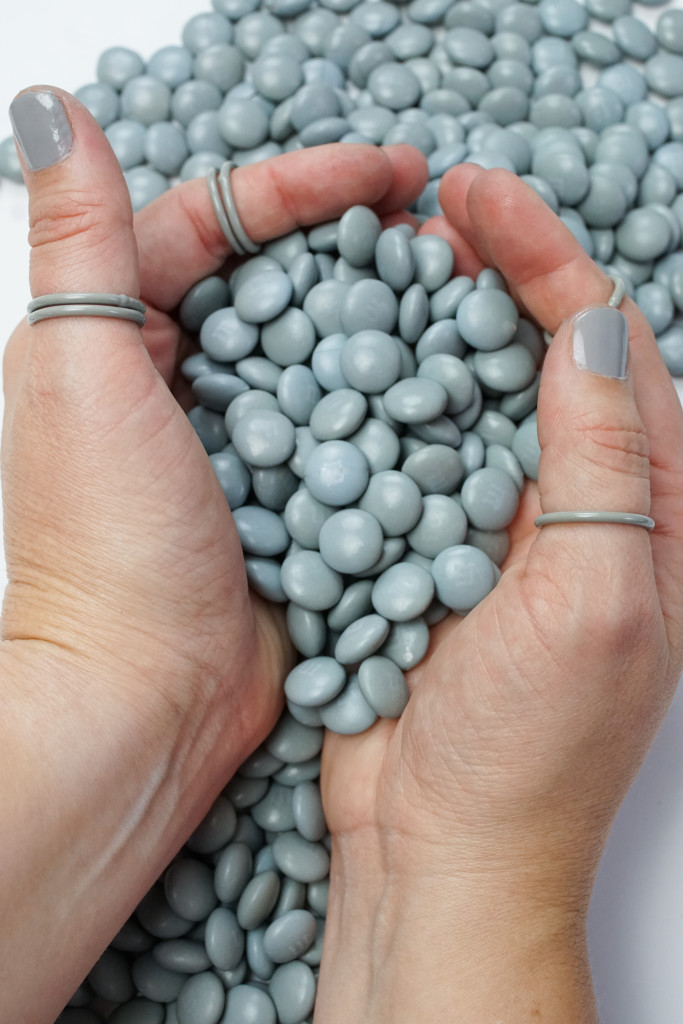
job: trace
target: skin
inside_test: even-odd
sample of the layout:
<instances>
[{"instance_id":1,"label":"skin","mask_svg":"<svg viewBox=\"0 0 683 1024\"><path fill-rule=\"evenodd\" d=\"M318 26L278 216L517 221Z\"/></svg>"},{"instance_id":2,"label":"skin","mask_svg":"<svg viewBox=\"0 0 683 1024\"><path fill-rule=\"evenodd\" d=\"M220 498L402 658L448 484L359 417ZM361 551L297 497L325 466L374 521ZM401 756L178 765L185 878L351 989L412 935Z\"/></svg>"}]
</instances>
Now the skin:
<instances>
[{"instance_id":1,"label":"skin","mask_svg":"<svg viewBox=\"0 0 683 1024\"><path fill-rule=\"evenodd\" d=\"M322 794L333 837L332 888L315 1021L436 1021L483 1022L594 1022L595 1014L585 952L585 911L597 861L611 820L663 717L681 668L683 432L679 403L645 321L630 302L631 371L625 383L578 370L571 356L571 316L587 303L604 304L612 287L540 200L509 174L460 166L441 184L444 220L432 226L454 243L460 274L497 265L520 304L555 336L546 364L538 413L543 455L538 490L529 484L513 529L513 546L502 581L490 597L462 622L453 615L434 630L428 658L409 678L413 695L401 722L381 722L360 738L327 737ZM74 290L139 293L149 308L147 327L85 319L18 327L5 358L6 409L2 451L8 578L3 615L0 811L10 827L0 850L3 887L0 1021L50 1022L235 770L272 727L281 706L280 684L293 659L279 615L248 593L238 538L209 462L170 389L183 339L169 315L193 282L219 269L230 253L218 230L203 182L191 182L164 195L133 220L122 177L102 134L82 106L60 92L74 131L75 147L61 164L26 175L30 204L33 295ZM349 204L366 203L390 218L419 194L426 180L425 160L414 150L343 145L304 151L233 173L234 196L246 230L256 242L339 215ZM657 531L609 526L533 528L540 508L616 508L653 514Z\"/></svg>"}]
</instances>

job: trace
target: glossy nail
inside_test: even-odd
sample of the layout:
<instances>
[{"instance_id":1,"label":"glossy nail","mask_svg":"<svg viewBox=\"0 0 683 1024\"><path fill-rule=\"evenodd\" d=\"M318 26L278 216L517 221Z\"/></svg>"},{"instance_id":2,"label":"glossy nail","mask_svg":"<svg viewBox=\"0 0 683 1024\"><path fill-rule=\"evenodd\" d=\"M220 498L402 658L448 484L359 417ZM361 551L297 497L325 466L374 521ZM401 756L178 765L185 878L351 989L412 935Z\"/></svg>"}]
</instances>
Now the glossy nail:
<instances>
[{"instance_id":1,"label":"glossy nail","mask_svg":"<svg viewBox=\"0 0 683 1024\"><path fill-rule=\"evenodd\" d=\"M48 167L64 159L69 154L74 139L63 105L55 94L46 90L24 92L16 97L10 107L10 118L15 138L28 169L34 171Z\"/></svg>"},{"instance_id":2,"label":"glossy nail","mask_svg":"<svg viewBox=\"0 0 683 1024\"><path fill-rule=\"evenodd\" d=\"M628 323L624 315L617 309L610 307L599 307L587 310L576 317L574 322L573 345L574 359L579 368L611 378L625 379L628 354Z\"/></svg>"}]
</instances>

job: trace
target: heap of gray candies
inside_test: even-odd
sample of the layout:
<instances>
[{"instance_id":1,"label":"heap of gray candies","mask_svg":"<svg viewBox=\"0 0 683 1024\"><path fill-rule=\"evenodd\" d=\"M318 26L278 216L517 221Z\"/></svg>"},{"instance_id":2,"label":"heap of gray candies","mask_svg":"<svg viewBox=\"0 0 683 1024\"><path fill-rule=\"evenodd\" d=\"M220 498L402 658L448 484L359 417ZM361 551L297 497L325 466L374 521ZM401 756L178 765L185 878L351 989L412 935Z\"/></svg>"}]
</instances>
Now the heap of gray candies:
<instances>
[{"instance_id":1,"label":"heap of gray candies","mask_svg":"<svg viewBox=\"0 0 683 1024\"><path fill-rule=\"evenodd\" d=\"M409 698L403 673L418 663L428 647L429 628L453 610L465 614L496 585L525 476L535 478L538 462L535 410L544 343L537 327L519 315L498 273L487 269L474 281L458 274L446 242L401 225L385 229L371 210L355 206L337 221L275 240L224 278L211 276L191 289L178 312L185 328L199 337L201 350L182 366L199 404L189 413L232 509L251 587L272 601L286 603L289 633L302 659L285 680L286 709L274 731L240 769L186 845L122 929L58 1019L64 1024L301 1024L312 1019L327 900L330 847L318 784L324 728L352 734L400 714ZM683 374L683 10L662 12L654 33L632 14L631 0L512 0L414 0L407 4L333 0L213 0L214 11L190 19L179 46L163 47L146 63L128 48L108 49L98 61L98 81L76 92L107 132L138 209L177 181L196 177L229 158L241 166L286 151L329 142L411 143L428 158L430 181L413 209L420 221L439 213L438 182L449 166L466 161L516 172L540 194L597 262L619 274L647 317L672 374ZM0 174L21 180L13 142L0 143Z\"/></svg>"}]
</instances>

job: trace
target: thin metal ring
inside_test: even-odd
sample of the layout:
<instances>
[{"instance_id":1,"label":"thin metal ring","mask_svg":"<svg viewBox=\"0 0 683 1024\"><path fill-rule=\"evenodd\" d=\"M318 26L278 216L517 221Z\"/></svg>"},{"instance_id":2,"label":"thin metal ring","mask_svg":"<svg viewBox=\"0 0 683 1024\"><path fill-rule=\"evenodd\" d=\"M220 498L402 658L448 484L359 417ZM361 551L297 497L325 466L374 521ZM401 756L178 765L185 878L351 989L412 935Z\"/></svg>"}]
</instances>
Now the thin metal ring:
<instances>
[{"instance_id":1,"label":"thin metal ring","mask_svg":"<svg viewBox=\"0 0 683 1024\"><path fill-rule=\"evenodd\" d=\"M226 161L222 166L218 175L218 183L226 215L233 233L236 237L244 253L254 254L259 252L260 246L252 241L246 232L241 222L236 206L231 187L230 178L234 165L231 161Z\"/></svg>"},{"instance_id":2,"label":"thin metal ring","mask_svg":"<svg viewBox=\"0 0 683 1024\"><path fill-rule=\"evenodd\" d=\"M655 526L654 520L648 516L634 513L605 511L563 511L543 514L535 519L535 526L539 528L549 525L571 523L592 523L625 525L642 527L649 531L653 530Z\"/></svg>"},{"instance_id":3,"label":"thin metal ring","mask_svg":"<svg viewBox=\"0 0 683 1024\"><path fill-rule=\"evenodd\" d=\"M145 323L145 314L136 309L113 305L80 303L46 306L33 311L27 317L29 325L33 325L41 321L53 318L75 317L101 317L131 321L142 327Z\"/></svg>"},{"instance_id":4,"label":"thin metal ring","mask_svg":"<svg viewBox=\"0 0 683 1024\"><path fill-rule=\"evenodd\" d=\"M215 168L210 168L207 174L207 179L210 197L219 224L231 248L236 255L244 255L246 252L239 243L233 231L227 218L217 179L217 173Z\"/></svg>"},{"instance_id":5,"label":"thin metal ring","mask_svg":"<svg viewBox=\"0 0 683 1024\"><path fill-rule=\"evenodd\" d=\"M93 293L73 293L59 292L40 296L28 302L27 311L30 314L37 310L48 307L75 304L104 305L136 310L141 313L145 314L145 305L139 300L123 294L97 292Z\"/></svg>"}]
</instances>

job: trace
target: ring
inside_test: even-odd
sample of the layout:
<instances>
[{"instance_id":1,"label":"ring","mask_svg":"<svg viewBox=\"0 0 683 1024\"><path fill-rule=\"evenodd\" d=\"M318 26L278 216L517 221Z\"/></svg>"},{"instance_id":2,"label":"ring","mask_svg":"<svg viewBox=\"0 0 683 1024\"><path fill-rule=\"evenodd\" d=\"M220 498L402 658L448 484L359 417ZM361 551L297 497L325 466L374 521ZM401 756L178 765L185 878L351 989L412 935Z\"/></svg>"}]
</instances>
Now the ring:
<instances>
[{"instance_id":1,"label":"ring","mask_svg":"<svg viewBox=\"0 0 683 1024\"><path fill-rule=\"evenodd\" d=\"M607 302L608 307L618 308L622 302L625 295L625 284L622 278L617 273L608 273L607 276L612 282L614 287L611 295ZM547 345L551 343L553 336L547 331L543 331L544 339Z\"/></svg>"},{"instance_id":2,"label":"ring","mask_svg":"<svg viewBox=\"0 0 683 1024\"><path fill-rule=\"evenodd\" d=\"M209 192L217 219L224 234L234 253L238 255L253 254L260 252L260 247L250 239L242 224L238 213L231 187L230 176L235 165L230 161L225 161L218 173L214 167L207 172L207 179Z\"/></svg>"},{"instance_id":3,"label":"ring","mask_svg":"<svg viewBox=\"0 0 683 1024\"><path fill-rule=\"evenodd\" d=\"M96 316L131 321L142 327L145 322L145 305L139 300L122 294L108 293L62 293L45 294L30 301L27 307L28 322L31 326L45 319L75 316Z\"/></svg>"},{"instance_id":4,"label":"ring","mask_svg":"<svg viewBox=\"0 0 683 1024\"><path fill-rule=\"evenodd\" d=\"M601 523L637 526L642 527L649 531L653 530L655 526L654 520L648 516L634 513L605 511L563 511L543 514L535 519L534 524L539 528L549 525L571 523Z\"/></svg>"}]
</instances>

